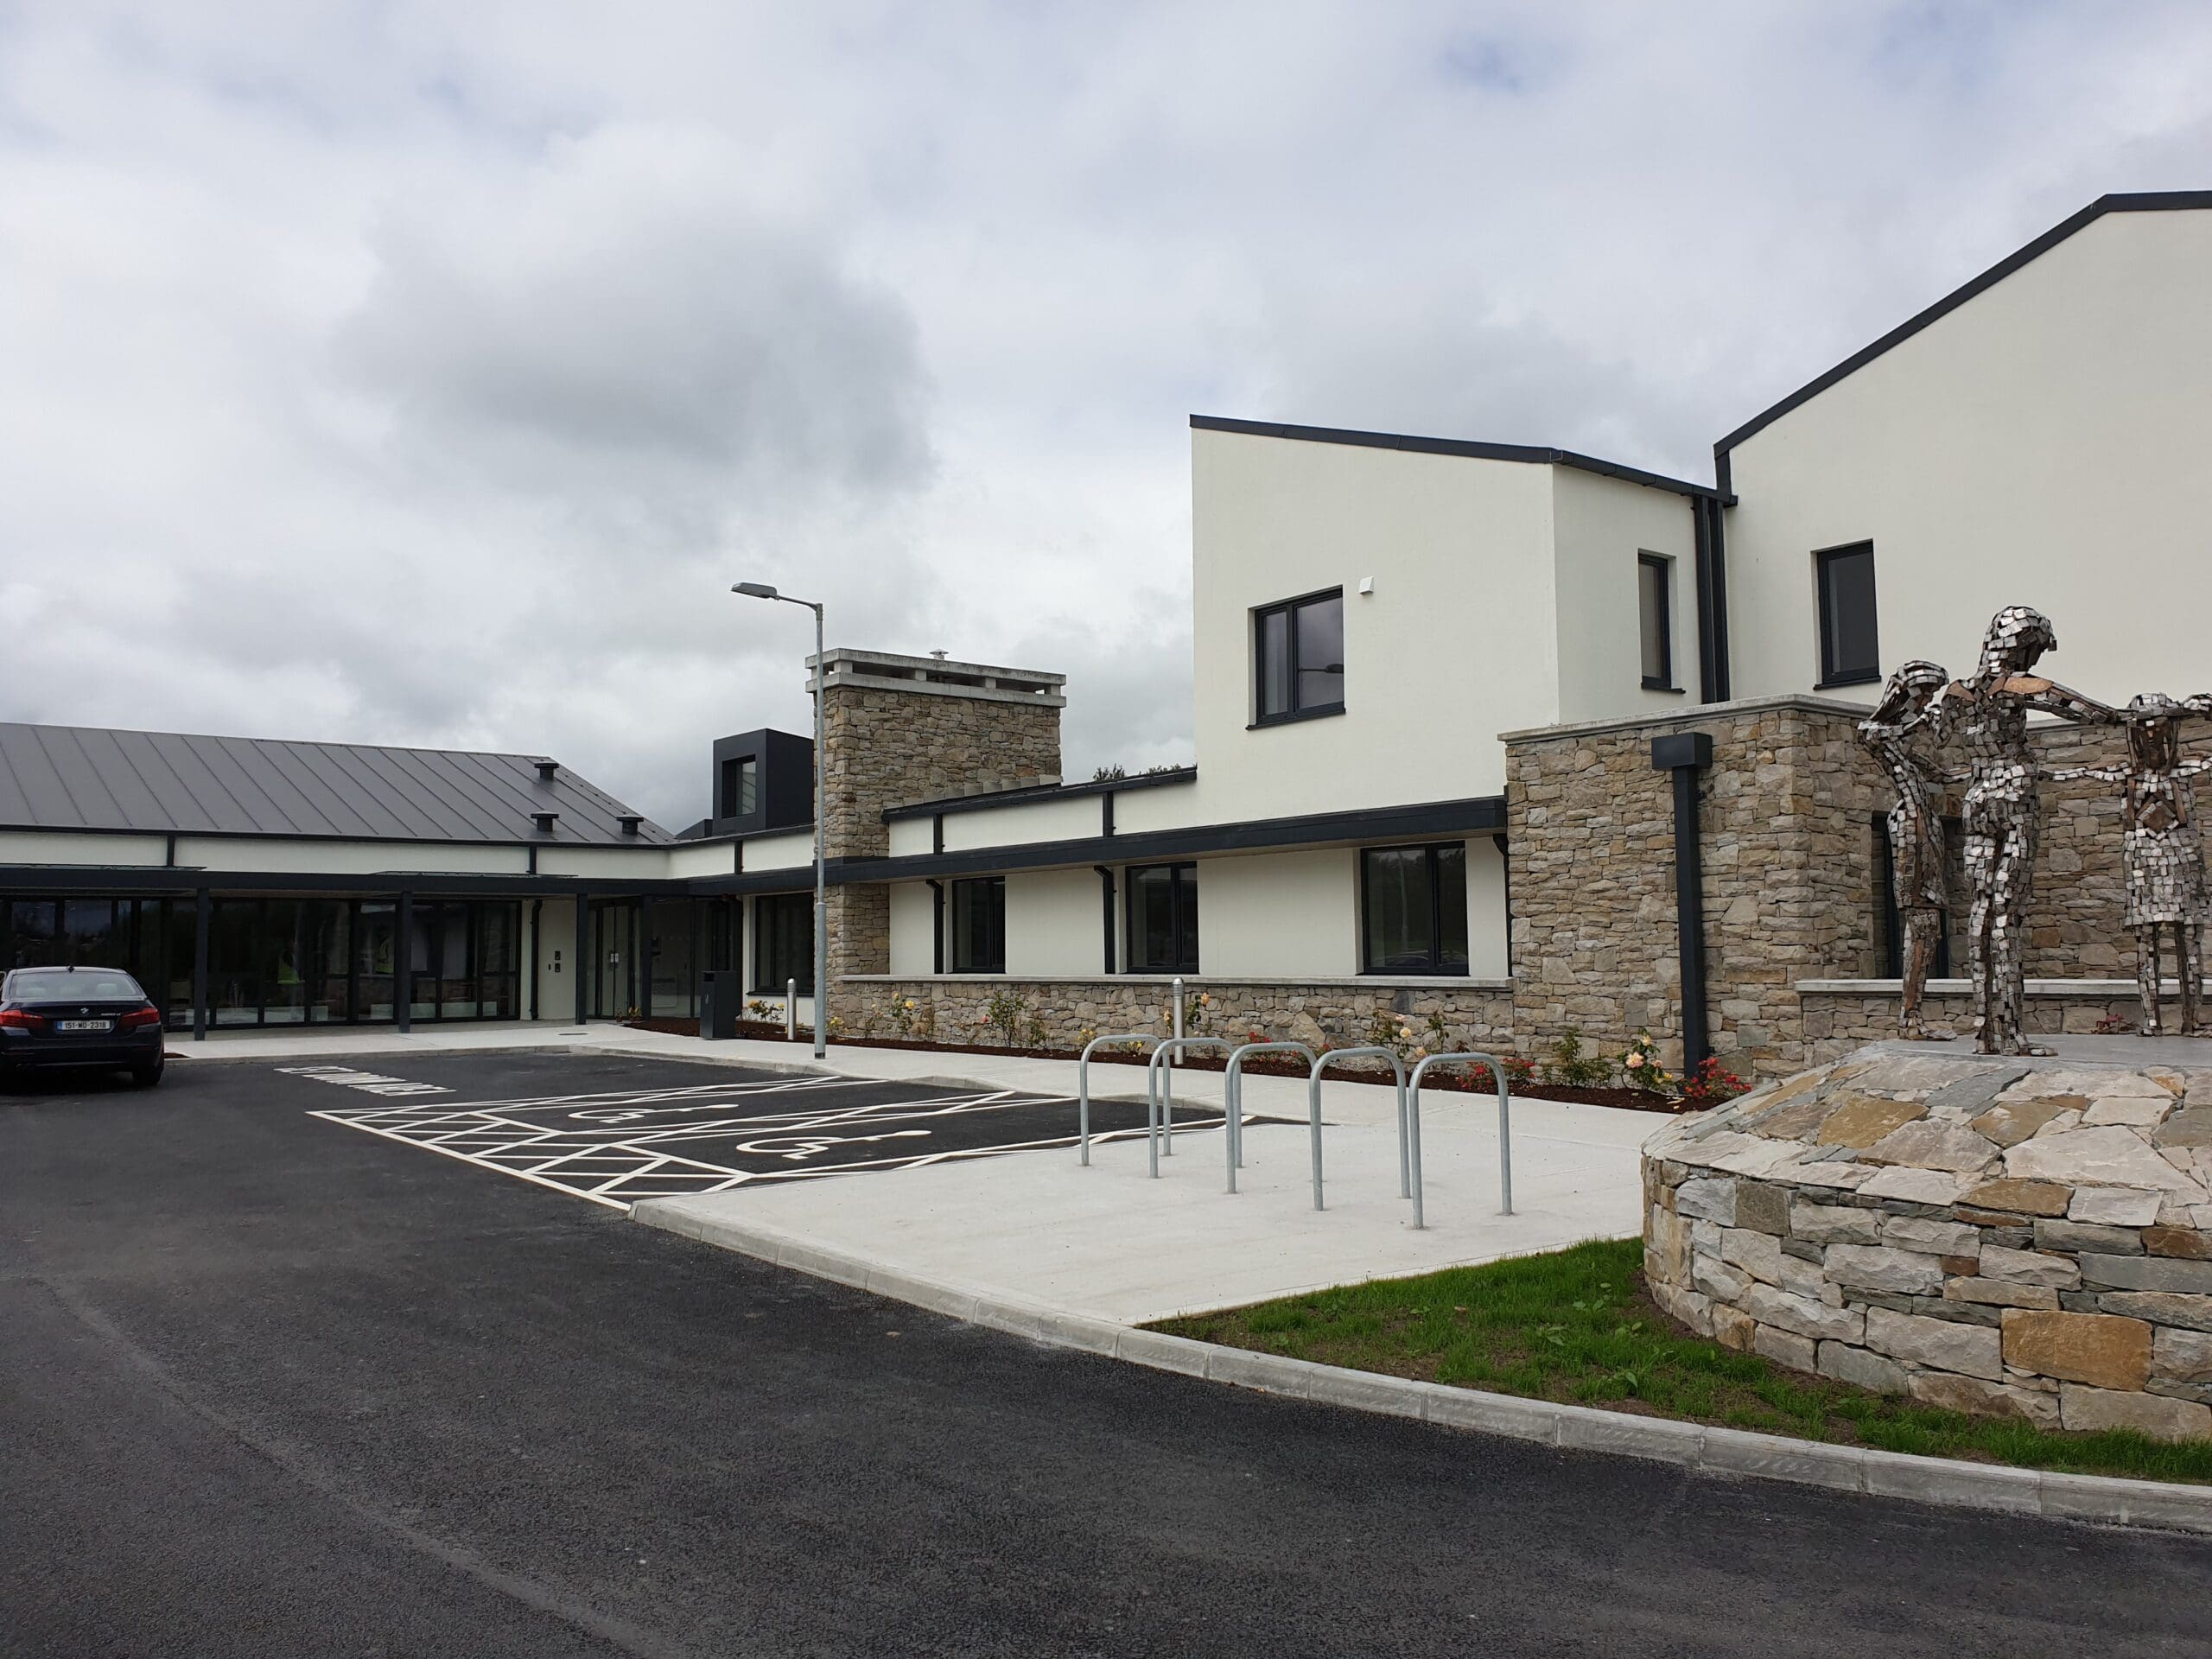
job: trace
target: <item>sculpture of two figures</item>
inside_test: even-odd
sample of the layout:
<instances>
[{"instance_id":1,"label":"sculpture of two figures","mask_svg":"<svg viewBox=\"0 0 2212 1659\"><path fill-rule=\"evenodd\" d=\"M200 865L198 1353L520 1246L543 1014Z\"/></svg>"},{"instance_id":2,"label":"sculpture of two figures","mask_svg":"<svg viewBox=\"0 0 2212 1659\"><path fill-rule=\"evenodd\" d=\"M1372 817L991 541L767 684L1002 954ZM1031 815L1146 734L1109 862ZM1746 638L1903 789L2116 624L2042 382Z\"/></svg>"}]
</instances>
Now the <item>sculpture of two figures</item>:
<instances>
[{"instance_id":1,"label":"sculpture of two figures","mask_svg":"<svg viewBox=\"0 0 2212 1659\"><path fill-rule=\"evenodd\" d=\"M1965 782L1964 861L1971 895L1967 934L1974 1024L1980 1052L1993 1054L2044 1054L2025 1038L2024 1001L2026 928L2040 825L2037 779L2091 778L2119 785L2125 812L2126 924L2136 933L2145 1033L2163 1031L2159 999L2159 930L2174 930L2183 988L2183 1032L2195 1033L2201 963L2199 937L2209 899L2190 779L2212 760L2181 758L2175 724L2188 715L2212 715L2212 696L2180 702L2156 694L2136 697L2126 711L2115 710L2032 672L2042 656L2057 645L2050 622L2029 607L2006 606L1992 620L1974 677L1955 683L1935 663L1909 662L1891 675L1874 715L1859 727L1860 739L1884 766L1899 793L1889 818L1896 897L1904 936L1901 1031L1906 1037L1929 1037L1921 1006L1946 903L1940 790L1948 783ZM2116 767L2038 768L2027 741L2029 714L2041 712L2080 723L2127 726L2130 764ZM1936 758L1955 739L1965 748L1966 772L1942 770Z\"/></svg>"}]
</instances>

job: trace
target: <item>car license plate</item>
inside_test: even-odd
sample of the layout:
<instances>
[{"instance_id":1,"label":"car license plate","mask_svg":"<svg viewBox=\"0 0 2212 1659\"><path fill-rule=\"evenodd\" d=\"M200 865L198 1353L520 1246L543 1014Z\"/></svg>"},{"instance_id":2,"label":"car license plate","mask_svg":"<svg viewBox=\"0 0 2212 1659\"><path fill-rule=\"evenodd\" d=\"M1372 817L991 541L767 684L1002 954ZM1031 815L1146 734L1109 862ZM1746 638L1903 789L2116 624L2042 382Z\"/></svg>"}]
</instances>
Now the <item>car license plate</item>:
<instances>
[{"instance_id":1,"label":"car license plate","mask_svg":"<svg viewBox=\"0 0 2212 1659\"><path fill-rule=\"evenodd\" d=\"M104 1033L111 1029L111 1022L106 1020L94 1019L59 1020L55 1024L58 1031L67 1033Z\"/></svg>"}]
</instances>

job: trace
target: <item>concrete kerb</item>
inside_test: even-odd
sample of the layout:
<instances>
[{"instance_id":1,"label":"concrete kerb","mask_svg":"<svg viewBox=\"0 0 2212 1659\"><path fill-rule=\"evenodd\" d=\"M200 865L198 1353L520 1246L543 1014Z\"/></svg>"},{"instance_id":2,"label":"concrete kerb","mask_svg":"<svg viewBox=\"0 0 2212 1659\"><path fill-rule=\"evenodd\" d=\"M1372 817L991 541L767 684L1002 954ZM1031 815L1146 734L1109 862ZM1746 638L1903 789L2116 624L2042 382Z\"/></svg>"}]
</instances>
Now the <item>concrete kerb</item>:
<instances>
[{"instance_id":1,"label":"concrete kerb","mask_svg":"<svg viewBox=\"0 0 2212 1659\"><path fill-rule=\"evenodd\" d=\"M1000 1298L973 1287L929 1283L852 1255L804 1245L771 1228L723 1220L704 1222L650 1199L631 1207L632 1221L1041 1343L1275 1395L1527 1440L1567 1451L1638 1457L1706 1473L1779 1480L1916 1503L2212 1535L2212 1487L2044 1471L1840 1446L1461 1389L1217 1345Z\"/></svg>"}]
</instances>

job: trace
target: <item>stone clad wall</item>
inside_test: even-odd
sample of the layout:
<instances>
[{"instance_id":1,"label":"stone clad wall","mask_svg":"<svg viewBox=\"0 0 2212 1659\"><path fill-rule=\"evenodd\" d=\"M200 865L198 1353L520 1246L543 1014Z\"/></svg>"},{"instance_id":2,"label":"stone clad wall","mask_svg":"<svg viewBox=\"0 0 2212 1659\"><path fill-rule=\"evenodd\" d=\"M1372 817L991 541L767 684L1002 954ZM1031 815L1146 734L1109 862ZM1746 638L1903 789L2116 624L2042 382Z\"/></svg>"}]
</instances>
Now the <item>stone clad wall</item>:
<instances>
[{"instance_id":1,"label":"stone clad wall","mask_svg":"<svg viewBox=\"0 0 2212 1659\"><path fill-rule=\"evenodd\" d=\"M845 982L841 1014L851 1034L889 1037L923 1022L939 1042L993 1042L998 1039L982 1017L995 995L1018 995L1027 1005L1023 1025L1034 1020L1042 1046L1078 1049L1090 1034L1127 1031L1167 1034L1172 1019L1173 982L1149 976L1110 979L861 978ZM1188 1033L1242 1039L1255 1028L1268 1039L1345 1046L1364 1044L1378 1012L1408 1020L1423 1041L1431 1012L1442 1015L1452 1046L1490 1052L1511 1050L1511 992L1483 981L1452 988L1394 988L1389 985L1300 985L1196 977L1186 980L1186 995L1205 995ZM896 1005L911 998L918 1007L903 1016Z\"/></svg>"},{"instance_id":2,"label":"stone clad wall","mask_svg":"<svg viewBox=\"0 0 2212 1659\"><path fill-rule=\"evenodd\" d=\"M1870 1043L1896 1037L1898 996L1895 992L1808 990L1801 992L1806 1064L1837 1059ZM2133 1025L2139 1016L2139 1002L2131 985L2056 990L2030 984L2025 1004L2025 1024L2031 1035L2094 1034L2101 1020L2116 1020ZM1971 999L1962 982L1934 982L1941 988L1931 988L1923 1003L1930 1026L1964 1033L1971 1027Z\"/></svg>"},{"instance_id":3,"label":"stone clad wall","mask_svg":"<svg viewBox=\"0 0 2212 1659\"><path fill-rule=\"evenodd\" d=\"M1643 1027L1660 1037L1669 1064L1680 1056L1671 775L1649 767L1652 738L1672 732L1706 731L1714 742L1700 804L1709 1023L1714 1052L1744 1076L1770 1075L1895 1033L1895 995L1799 994L1800 981L1877 979L1887 971L1877 823L1893 799L1886 779L1858 744L1853 728L1864 710L1822 699L1786 698L1708 707L1661 719L1508 736L1509 880L1519 1047L1532 1054L1569 1029L1602 1050L1618 1051ZM2134 944L2120 925L2123 893L2118 803L2109 785L2079 780L2043 785L2046 823L2030 923L2029 975L2056 981L2133 976ZM2125 746L2116 731L2055 726L2035 734L2047 765L2113 764ZM2036 999L2030 1013L2038 1029L2082 1031L2132 1003L2085 992L2063 1000ZM1966 895L1956 876L1954 972L1963 973ZM1936 997L1930 1010L1963 1027L1965 998Z\"/></svg>"},{"instance_id":4,"label":"stone clad wall","mask_svg":"<svg viewBox=\"0 0 2212 1659\"><path fill-rule=\"evenodd\" d=\"M1872 817L1885 806L1878 774L1851 734L1859 711L1805 699L1776 699L1580 732L1526 734L1508 739L1509 873L1519 1036L1527 1052L1574 1028L1602 1049L1619 1050L1643 1027L1661 1039L1669 1063L1680 1063L1679 988L1671 774L1650 768L1651 739L1671 731L1706 731L1713 738L1713 766L1704 775L1701 833L1710 1028L1715 1052L1745 1075L1798 1064L1803 1044L1795 982L1802 978L1869 976L1878 969Z\"/></svg>"},{"instance_id":5,"label":"stone clad wall","mask_svg":"<svg viewBox=\"0 0 2212 1659\"><path fill-rule=\"evenodd\" d=\"M1766 1088L1719 1110L1670 1126L1645 1146L1645 1269L1654 1300L1698 1333L1789 1367L1949 1408L2078 1430L2126 1427L2169 1440L2212 1439L2212 1071L1907 1056L1872 1052Z\"/></svg>"}]
</instances>

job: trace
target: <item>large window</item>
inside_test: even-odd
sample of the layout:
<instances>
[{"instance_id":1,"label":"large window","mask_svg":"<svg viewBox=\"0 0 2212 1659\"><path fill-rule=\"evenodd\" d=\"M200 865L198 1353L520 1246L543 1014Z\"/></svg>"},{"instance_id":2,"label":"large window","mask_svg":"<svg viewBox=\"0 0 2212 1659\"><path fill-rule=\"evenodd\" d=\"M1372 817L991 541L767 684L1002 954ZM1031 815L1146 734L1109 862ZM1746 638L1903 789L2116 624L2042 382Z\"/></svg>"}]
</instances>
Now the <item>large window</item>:
<instances>
[{"instance_id":1,"label":"large window","mask_svg":"<svg viewBox=\"0 0 2212 1659\"><path fill-rule=\"evenodd\" d=\"M1469 957L1465 842L1436 845L1364 849L1361 855L1363 947L1363 965L1364 972L1463 976L1468 971Z\"/></svg>"},{"instance_id":2,"label":"large window","mask_svg":"<svg viewBox=\"0 0 2212 1659\"><path fill-rule=\"evenodd\" d=\"M1133 972L1195 973L1199 966L1196 866L1190 864L1134 868L1127 874L1128 915L1128 966Z\"/></svg>"},{"instance_id":3,"label":"large window","mask_svg":"<svg viewBox=\"0 0 2212 1659\"><path fill-rule=\"evenodd\" d=\"M755 899L755 991L782 995L790 981L796 980L801 995L813 994L814 951L811 893L801 893L762 895Z\"/></svg>"},{"instance_id":4,"label":"large window","mask_svg":"<svg viewBox=\"0 0 2212 1659\"><path fill-rule=\"evenodd\" d=\"M758 766L754 756L732 756L721 762L720 818L747 817L755 812L758 803Z\"/></svg>"},{"instance_id":5,"label":"large window","mask_svg":"<svg viewBox=\"0 0 2212 1659\"><path fill-rule=\"evenodd\" d=\"M1870 542L1815 553L1821 652L1821 686L1825 687L1868 683L1880 679L1876 620L1876 595L1873 546Z\"/></svg>"},{"instance_id":6,"label":"large window","mask_svg":"<svg viewBox=\"0 0 2212 1659\"><path fill-rule=\"evenodd\" d=\"M1255 613L1255 722L1263 724L1343 712L1344 702L1343 593L1338 589L1258 609Z\"/></svg>"},{"instance_id":7,"label":"large window","mask_svg":"<svg viewBox=\"0 0 2212 1659\"><path fill-rule=\"evenodd\" d=\"M1638 554L1639 616L1642 685L1646 689L1669 690L1675 689L1673 675L1671 601L1672 560L1646 552Z\"/></svg>"},{"instance_id":8,"label":"large window","mask_svg":"<svg viewBox=\"0 0 2212 1659\"><path fill-rule=\"evenodd\" d=\"M999 974L1006 971L1005 941L1005 884L1003 877L992 876L957 880L951 883L952 969L955 973Z\"/></svg>"}]
</instances>

